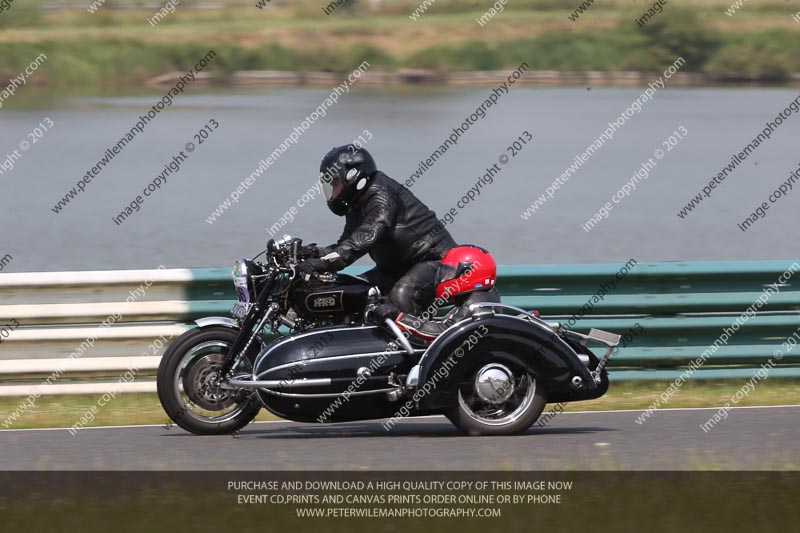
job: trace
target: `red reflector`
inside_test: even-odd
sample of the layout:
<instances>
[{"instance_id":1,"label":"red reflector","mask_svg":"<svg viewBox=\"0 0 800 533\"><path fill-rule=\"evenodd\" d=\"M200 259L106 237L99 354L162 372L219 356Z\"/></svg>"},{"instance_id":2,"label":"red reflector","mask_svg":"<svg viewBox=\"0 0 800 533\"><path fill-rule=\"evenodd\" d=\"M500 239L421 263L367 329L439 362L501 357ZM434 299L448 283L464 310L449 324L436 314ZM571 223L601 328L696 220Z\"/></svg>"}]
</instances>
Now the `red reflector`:
<instances>
[{"instance_id":1,"label":"red reflector","mask_svg":"<svg viewBox=\"0 0 800 533\"><path fill-rule=\"evenodd\" d=\"M540 312L536 310L530 310L529 312L534 316L538 318L541 316Z\"/></svg>"}]
</instances>

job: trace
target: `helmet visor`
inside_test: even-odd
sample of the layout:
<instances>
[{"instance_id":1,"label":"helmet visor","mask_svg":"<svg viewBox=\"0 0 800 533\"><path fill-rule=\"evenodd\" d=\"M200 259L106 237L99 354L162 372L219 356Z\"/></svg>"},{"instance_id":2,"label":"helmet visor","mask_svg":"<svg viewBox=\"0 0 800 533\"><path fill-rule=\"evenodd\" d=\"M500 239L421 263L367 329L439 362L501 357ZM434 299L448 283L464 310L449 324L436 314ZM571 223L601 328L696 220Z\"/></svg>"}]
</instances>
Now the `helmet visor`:
<instances>
[{"instance_id":1,"label":"helmet visor","mask_svg":"<svg viewBox=\"0 0 800 533\"><path fill-rule=\"evenodd\" d=\"M329 174L323 174L320 175L320 180L322 187L323 193L328 201L332 200L340 194L343 188L342 184L336 177Z\"/></svg>"},{"instance_id":2,"label":"helmet visor","mask_svg":"<svg viewBox=\"0 0 800 533\"><path fill-rule=\"evenodd\" d=\"M443 283L451 280L455 278L457 270L455 266L447 264L442 264L439 266L438 279L438 283Z\"/></svg>"},{"instance_id":3,"label":"helmet visor","mask_svg":"<svg viewBox=\"0 0 800 533\"><path fill-rule=\"evenodd\" d=\"M473 267L472 262L459 262L457 266L448 264L440 264L439 271L439 283L446 282L469 273Z\"/></svg>"}]
</instances>

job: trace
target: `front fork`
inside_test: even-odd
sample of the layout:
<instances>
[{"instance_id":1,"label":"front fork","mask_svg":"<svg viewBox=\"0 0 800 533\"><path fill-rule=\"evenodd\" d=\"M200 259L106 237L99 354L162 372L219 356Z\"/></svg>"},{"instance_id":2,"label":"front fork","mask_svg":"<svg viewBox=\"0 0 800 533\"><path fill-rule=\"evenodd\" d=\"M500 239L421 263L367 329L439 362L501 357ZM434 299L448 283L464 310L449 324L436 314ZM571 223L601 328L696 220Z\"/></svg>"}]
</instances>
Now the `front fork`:
<instances>
[{"instance_id":1,"label":"front fork","mask_svg":"<svg viewBox=\"0 0 800 533\"><path fill-rule=\"evenodd\" d=\"M259 321L258 318L267 302L275 282L276 274L272 273L257 297L256 301L242 321L241 332L231 347L222 365L220 373L224 382L230 381L234 370L240 363L255 339L267 321L279 308L276 303L270 304Z\"/></svg>"},{"instance_id":2,"label":"front fork","mask_svg":"<svg viewBox=\"0 0 800 533\"><path fill-rule=\"evenodd\" d=\"M239 337L232 347L221 368L221 375L225 377L226 382L230 380L233 376L234 371L242 361L249 349L273 314L278 311L279 306L273 302L264 314L256 327L251 330L243 328ZM240 340L244 337L247 331L251 331L247 337L243 347L239 350L236 346L241 344Z\"/></svg>"}]
</instances>

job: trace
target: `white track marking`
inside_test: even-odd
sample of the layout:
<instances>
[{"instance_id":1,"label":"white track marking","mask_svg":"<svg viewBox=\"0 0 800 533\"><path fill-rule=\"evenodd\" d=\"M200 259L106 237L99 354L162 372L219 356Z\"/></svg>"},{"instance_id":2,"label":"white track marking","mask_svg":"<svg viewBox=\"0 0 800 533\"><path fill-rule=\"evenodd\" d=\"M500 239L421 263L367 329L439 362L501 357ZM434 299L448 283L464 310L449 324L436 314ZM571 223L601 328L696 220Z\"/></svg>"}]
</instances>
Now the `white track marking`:
<instances>
[{"instance_id":1,"label":"white track marking","mask_svg":"<svg viewBox=\"0 0 800 533\"><path fill-rule=\"evenodd\" d=\"M310 424L285 420L259 421L251 423L251 425L281 423L295 425L299 427L344 427L338 424L369 423L378 423L381 419L373 419L369 420L344 422L337 424ZM648 409L631 409L625 410L579 411L561 412L559 416L574 414L599 414L644 412ZM144 428L157 427L163 428L163 424L150 424L146 425L89 426L81 428L81 430ZM763 406L746 406L734 407L730 410L763 409L794 408L800 408L800 405L792 404L785 405ZM66 431L71 428L38 428L4 429L0 430L0 435L11 432L34 431ZM722 406L717 407L681 408L673 408L659 409L653 412L699 411L706 410L720 410ZM434 418L444 418L444 415L427 415L416 417L410 417L402 421L410 421ZM180 427L176 425L172 427Z\"/></svg>"}]
</instances>

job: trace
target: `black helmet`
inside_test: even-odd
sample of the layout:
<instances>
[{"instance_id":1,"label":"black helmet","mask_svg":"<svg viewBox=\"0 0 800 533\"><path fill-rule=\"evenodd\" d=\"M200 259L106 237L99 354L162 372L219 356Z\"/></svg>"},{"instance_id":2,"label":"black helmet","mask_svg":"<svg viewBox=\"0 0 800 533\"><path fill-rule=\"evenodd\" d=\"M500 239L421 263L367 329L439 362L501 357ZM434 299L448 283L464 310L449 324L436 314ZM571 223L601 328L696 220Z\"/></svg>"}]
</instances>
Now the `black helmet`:
<instances>
[{"instance_id":1,"label":"black helmet","mask_svg":"<svg viewBox=\"0 0 800 533\"><path fill-rule=\"evenodd\" d=\"M344 216L350 209L352 205L363 192L371 179L377 171L376 163L368 151L362 147L357 147L351 144L334 148L326 154L321 163L320 170L320 178L329 209L338 216Z\"/></svg>"}]
</instances>

